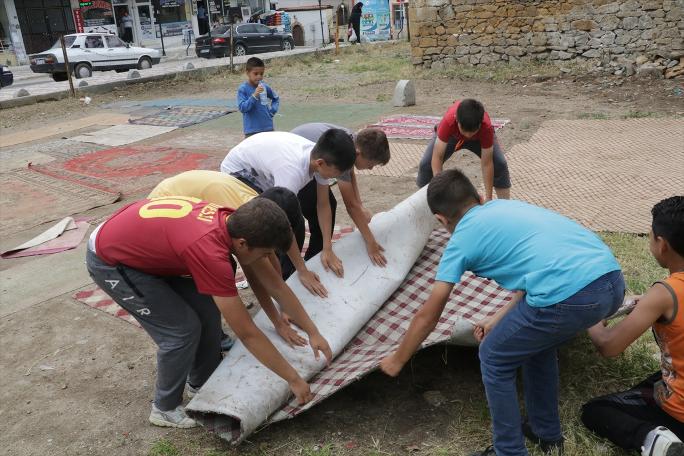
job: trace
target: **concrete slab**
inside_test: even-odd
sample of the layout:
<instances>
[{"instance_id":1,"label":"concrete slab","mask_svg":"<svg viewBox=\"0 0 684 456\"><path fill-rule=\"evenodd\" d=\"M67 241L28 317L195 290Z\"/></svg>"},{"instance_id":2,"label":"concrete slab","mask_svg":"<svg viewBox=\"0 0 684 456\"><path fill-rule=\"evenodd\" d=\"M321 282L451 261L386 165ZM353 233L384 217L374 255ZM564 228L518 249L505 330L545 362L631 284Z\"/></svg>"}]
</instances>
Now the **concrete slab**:
<instances>
[{"instance_id":1,"label":"concrete slab","mask_svg":"<svg viewBox=\"0 0 684 456\"><path fill-rule=\"evenodd\" d=\"M35 151L12 151L0 150L0 172L7 172L11 170L26 168L29 163L38 164L48 163L55 160L54 157Z\"/></svg>"},{"instance_id":2,"label":"concrete slab","mask_svg":"<svg viewBox=\"0 0 684 456\"><path fill-rule=\"evenodd\" d=\"M118 125L105 129L73 137L68 139L74 141L85 142L113 146L119 146L129 144L170 132L178 127L166 127L143 125L123 124L125 125Z\"/></svg>"},{"instance_id":3,"label":"concrete slab","mask_svg":"<svg viewBox=\"0 0 684 456\"><path fill-rule=\"evenodd\" d=\"M124 115L117 113L105 112L78 119L66 121L44 126L34 129L21 131L16 133L8 134L4 134L0 136L0 147L7 147L53 136L60 135L94 125L115 125L128 122L129 115Z\"/></svg>"},{"instance_id":4,"label":"concrete slab","mask_svg":"<svg viewBox=\"0 0 684 456\"><path fill-rule=\"evenodd\" d=\"M84 265L86 248L85 240L78 248L65 252L22 260L0 260L5 264L16 261L18 262L16 266L0 271L0 317L4 317L65 293L78 289L92 282ZM65 267L65 265L72 265L72 267Z\"/></svg>"}]
</instances>

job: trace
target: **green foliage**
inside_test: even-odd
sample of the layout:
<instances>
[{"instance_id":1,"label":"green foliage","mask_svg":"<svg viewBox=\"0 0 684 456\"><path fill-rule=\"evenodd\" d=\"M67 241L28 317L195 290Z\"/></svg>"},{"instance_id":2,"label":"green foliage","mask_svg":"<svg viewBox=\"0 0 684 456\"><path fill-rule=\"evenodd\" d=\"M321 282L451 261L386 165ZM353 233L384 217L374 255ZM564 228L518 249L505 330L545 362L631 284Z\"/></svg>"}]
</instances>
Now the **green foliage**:
<instances>
[{"instance_id":1,"label":"green foliage","mask_svg":"<svg viewBox=\"0 0 684 456\"><path fill-rule=\"evenodd\" d=\"M148 452L148 456L180 456L180 453L176 446L168 440L162 439L154 443Z\"/></svg>"}]
</instances>

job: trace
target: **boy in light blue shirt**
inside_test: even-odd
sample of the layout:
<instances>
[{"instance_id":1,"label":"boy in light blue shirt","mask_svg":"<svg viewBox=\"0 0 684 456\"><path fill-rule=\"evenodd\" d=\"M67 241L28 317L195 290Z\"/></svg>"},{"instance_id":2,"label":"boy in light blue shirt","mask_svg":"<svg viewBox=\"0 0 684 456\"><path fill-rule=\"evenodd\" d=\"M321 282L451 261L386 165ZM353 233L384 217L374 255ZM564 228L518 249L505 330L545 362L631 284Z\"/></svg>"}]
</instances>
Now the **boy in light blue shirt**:
<instances>
[{"instance_id":1,"label":"boy in light blue shirt","mask_svg":"<svg viewBox=\"0 0 684 456\"><path fill-rule=\"evenodd\" d=\"M477 323L474 328L475 337L481 342L479 353L482 374L492 422L494 445L472 456L527 456L523 435L549 452L556 448L562 449L563 440L558 409L558 381L557 348L581 332L614 313L622 303L625 286L620 267L610 250L595 234L569 219L554 212L518 201L497 200L484 203L469 179L457 169L439 173L430 183L427 192L428 203L437 220L452 233L440 262L431 296L415 316L399 348L381 362L381 370L394 377L435 327L454 286L460 282L462 275L467 269L479 276L493 279L502 286L516 292L514 298L494 316ZM517 368L522 368L527 419L522 420L517 400L516 379Z\"/></svg>"},{"instance_id":2,"label":"boy in light blue shirt","mask_svg":"<svg viewBox=\"0 0 684 456\"><path fill-rule=\"evenodd\" d=\"M279 98L275 91L263 82L265 67L264 63L260 58L252 57L246 61L246 71L247 81L241 84L237 93L237 104L238 108L243 115L243 131L246 138L257 133L270 131L274 131L274 126L273 119L279 108Z\"/></svg>"}]
</instances>

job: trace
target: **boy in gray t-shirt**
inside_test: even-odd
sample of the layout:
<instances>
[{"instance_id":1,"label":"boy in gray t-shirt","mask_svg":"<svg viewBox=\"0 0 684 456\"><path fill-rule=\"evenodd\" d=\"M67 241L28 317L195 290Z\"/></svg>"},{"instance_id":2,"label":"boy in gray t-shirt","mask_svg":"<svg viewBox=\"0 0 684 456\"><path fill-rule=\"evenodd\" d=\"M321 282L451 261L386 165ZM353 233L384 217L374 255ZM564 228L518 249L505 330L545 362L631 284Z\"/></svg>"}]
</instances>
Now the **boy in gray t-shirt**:
<instances>
[{"instance_id":1,"label":"boy in gray t-shirt","mask_svg":"<svg viewBox=\"0 0 684 456\"><path fill-rule=\"evenodd\" d=\"M386 165L390 159L389 144L386 135L381 130L369 128L362 130L356 134L344 127L326 123L319 122L303 124L290 131L315 143L329 129L340 129L346 131L353 138L356 149L356 155L355 168L361 170L369 170L378 165ZM368 225L373 214L365 208L361 200L354 169L354 167L337 178L340 191L348 213L359 230L365 241L368 254L373 264L380 266L386 266L386 260L383 254L384 249L376 240ZM316 221L316 208L317 198L315 182L313 180L299 192L298 196L304 217L309 221L310 237L309 251L313 243L315 252L322 235L320 227ZM334 224L335 212L337 203L332 191L328 191ZM287 269L284 265L284 275Z\"/></svg>"}]
</instances>

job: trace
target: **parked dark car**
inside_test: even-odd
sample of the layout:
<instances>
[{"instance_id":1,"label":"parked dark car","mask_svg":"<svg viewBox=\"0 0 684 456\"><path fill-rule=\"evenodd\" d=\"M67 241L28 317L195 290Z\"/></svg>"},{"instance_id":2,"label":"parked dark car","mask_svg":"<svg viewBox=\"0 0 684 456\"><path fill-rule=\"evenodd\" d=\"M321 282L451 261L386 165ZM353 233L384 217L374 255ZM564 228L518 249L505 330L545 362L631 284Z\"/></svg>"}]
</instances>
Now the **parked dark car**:
<instances>
[{"instance_id":1,"label":"parked dark car","mask_svg":"<svg viewBox=\"0 0 684 456\"><path fill-rule=\"evenodd\" d=\"M291 34L277 31L262 24L252 23L233 24L233 39L234 47L233 54L237 56L256 53L283 50L290 50L294 48L294 41ZM211 41L208 34L200 36L195 40L195 49L197 57L224 57L230 54L230 25L224 25L215 28L211 34Z\"/></svg>"},{"instance_id":2,"label":"parked dark car","mask_svg":"<svg viewBox=\"0 0 684 456\"><path fill-rule=\"evenodd\" d=\"M13 84L13 74L6 65L0 65L0 87L4 87L9 86Z\"/></svg>"}]
</instances>

